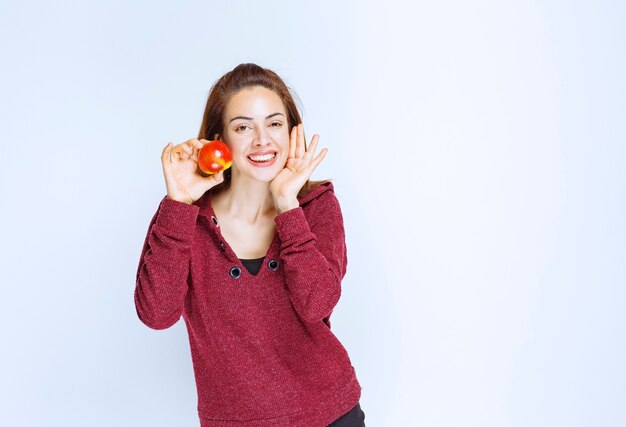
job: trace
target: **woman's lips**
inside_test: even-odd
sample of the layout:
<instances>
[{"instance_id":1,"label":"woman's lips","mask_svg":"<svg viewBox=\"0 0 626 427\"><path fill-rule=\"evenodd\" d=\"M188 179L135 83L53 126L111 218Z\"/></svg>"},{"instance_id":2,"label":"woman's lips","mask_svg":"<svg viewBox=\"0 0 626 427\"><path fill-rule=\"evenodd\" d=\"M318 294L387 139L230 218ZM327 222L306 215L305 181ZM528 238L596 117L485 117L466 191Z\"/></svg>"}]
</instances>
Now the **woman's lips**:
<instances>
[{"instance_id":1,"label":"woman's lips","mask_svg":"<svg viewBox=\"0 0 626 427\"><path fill-rule=\"evenodd\" d=\"M267 167L271 166L275 163L278 156L277 157L277 152L274 157L274 158L269 161L261 162L256 162L252 160L248 157L246 157L249 163L256 167Z\"/></svg>"}]
</instances>

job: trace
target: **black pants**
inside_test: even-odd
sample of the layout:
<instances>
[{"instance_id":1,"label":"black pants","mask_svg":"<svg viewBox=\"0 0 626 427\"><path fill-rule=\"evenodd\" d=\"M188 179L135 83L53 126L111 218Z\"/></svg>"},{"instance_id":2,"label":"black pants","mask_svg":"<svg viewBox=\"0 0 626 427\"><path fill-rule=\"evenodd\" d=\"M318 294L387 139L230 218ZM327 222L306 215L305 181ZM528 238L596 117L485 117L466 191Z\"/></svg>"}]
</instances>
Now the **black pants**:
<instances>
[{"instance_id":1,"label":"black pants","mask_svg":"<svg viewBox=\"0 0 626 427\"><path fill-rule=\"evenodd\" d=\"M327 426L328 427L365 427L365 415L360 406L360 402L348 412Z\"/></svg>"}]
</instances>

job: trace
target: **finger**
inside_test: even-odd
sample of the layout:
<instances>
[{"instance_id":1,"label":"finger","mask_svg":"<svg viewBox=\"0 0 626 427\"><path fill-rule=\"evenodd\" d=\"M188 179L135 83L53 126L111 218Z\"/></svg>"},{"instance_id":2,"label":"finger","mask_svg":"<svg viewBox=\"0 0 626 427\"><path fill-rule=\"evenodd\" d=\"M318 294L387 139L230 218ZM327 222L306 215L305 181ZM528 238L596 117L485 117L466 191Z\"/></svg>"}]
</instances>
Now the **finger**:
<instances>
[{"instance_id":1,"label":"finger","mask_svg":"<svg viewBox=\"0 0 626 427\"><path fill-rule=\"evenodd\" d=\"M187 141L186 143L186 147L188 147L189 158L192 158L201 149L203 145L202 144L197 138L193 138L193 139Z\"/></svg>"},{"instance_id":2,"label":"finger","mask_svg":"<svg viewBox=\"0 0 626 427\"><path fill-rule=\"evenodd\" d=\"M198 140L197 138L194 138L187 140L173 147L173 152L180 154L183 153L192 153L195 147L196 147L196 143Z\"/></svg>"},{"instance_id":3,"label":"finger","mask_svg":"<svg viewBox=\"0 0 626 427\"><path fill-rule=\"evenodd\" d=\"M167 159L166 159L169 164L173 163L173 159L175 155L173 143L170 143L170 148L167 153Z\"/></svg>"},{"instance_id":4,"label":"finger","mask_svg":"<svg viewBox=\"0 0 626 427\"><path fill-rule=\"evenodd\" d=\"M297 128L297 124L295 127L294 125L291 131L289 147L289 158L293 158L295 157L296 145L296 141L298 126Z\"/></svg>"},{"instance_id":5,"label":"finger","mask_svg":"<svg viewBox=\"0 0 626 427\"><path fill-rule=\"evenodd\" d=\"M169 161L171 146L172 148L172 142L168 142L168 144L163 149L161 158L162 162Z\"/></svg>"},{"instance_id":6,"label":"finger","mask_svg":"<svg viewBox=\"0 0 626 427\"><path fill-rule=\"evenodd\" d=\"M203 146L203 143L200 141L202 140L194 139L190 142L191 147L191 151L188 157L196 161L197 161L199 153Z\"/></svg>"},{"instance_id":7,"label":"finger","mask_svg":"<svg viewBox=\"0 0 626 427\"><path fill-rule=\"evenodd\" d=\"M223 175L224 170L220 170L220 171L212 175L213 179L218 183L224 182L223 181L224 178Z\"/></svg>"},{"instance_id":8,"label":"finger","mask_svg":"<svg viewBox=\"0 0 626 427\"><path fill-rule=\"evenodd\" d=\"M311 163L308 168L310 168L310 173L312 173L327 154L328 150L329 149L325 148L321 150L321 151L318 155Z\"/></svg>"},{"instance_id":9,"label":"finger","mask_svg":"<svg viewBox=\"0 0 626 427\"><path fill-rule=\"evenodd\" d=\"M317 148L317 144L318 144L320 136L316 133L313 137L311 144L306 152L304 156L304 159L309 160L313 157Z\"/></svg>"},{"instance_id":10,"label":"finger","mask_svg":"<svg viewBox=\"0 0 626 427\"><path fill-rule=\"evenodd\" d=\"M173 152L179 153L188 152L193 149L187 144L189 143L185 142L184 142L173 147Z\"/></svg>"},{"instance_id":11,"label":"finger","mask_svg":"<svg viewBox=\"0 0 626 427\"><path fill-rule=\"evenodd\" d=\"M182 144L176 145L172 151L172 162L186 159L190 156L188 151L189 147L184 143L180 143Z\"/></svg>"},{"instance_id":12,"label":"finger","mask_svg":"<svg viewBox=\"0 0 626 427\"><path fill-rule=\"evenodd\" d=\"M180 153L179 154L181 159L187 159L191 157L194 151L194 149L190 146L186 144L181 147L182 149Z\"/></svg>"},{"instance_id":13,"label":"finger","mask_svg":"<svg viewBox=\"0 0 626 427\"><path fill-rule=\"evenodd\" d=\"M185 141L178 145L176 146L181 148L185 147L189 147L193 149L195 147L196 147L198 142L199 142L198 138L192 138Z\"/></svg>"},{"instance_id":14,"label":"finger","mask_svg":"<svg viewBox=\"0 0 626 427\"><path fill-rule=\"evenodd\" d=\"M301 158L304 156L305 152L305 142L303 125L302 123L298 124L297 139L295 158Z\"/></svg>"},{"instance_id":15,"label":"finger","mask_svg":"<svg viewBox=\"0 0 626 427\"><path fill-rule=\"evenodd\" d=\"M203 139L196 139L193 143L193 153L197 155L199 152L204 146L206 144L210 141L209 140Z\"/></svg>"}]
</instances>

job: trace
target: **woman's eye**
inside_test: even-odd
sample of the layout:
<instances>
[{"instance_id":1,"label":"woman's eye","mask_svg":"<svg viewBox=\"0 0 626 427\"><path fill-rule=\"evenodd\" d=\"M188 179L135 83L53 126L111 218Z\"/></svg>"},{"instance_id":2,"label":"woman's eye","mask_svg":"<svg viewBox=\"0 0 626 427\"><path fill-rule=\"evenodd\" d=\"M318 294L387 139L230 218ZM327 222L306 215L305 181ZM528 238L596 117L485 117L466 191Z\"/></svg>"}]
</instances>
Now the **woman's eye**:
<instances>
[{"instance_id":1,"label":"woman's eye","mask_svg":"<svg viewBox=\"0 0 626 427\"><path fill-rule=\"evenodd\" d=\"M241 125L237 127L236 126L235 130L238 131L244 130L250 126L246 125ZM269 126L276 127L281 127L283 123L279 122L274 122Z\"/></svg>"}]
</instances>

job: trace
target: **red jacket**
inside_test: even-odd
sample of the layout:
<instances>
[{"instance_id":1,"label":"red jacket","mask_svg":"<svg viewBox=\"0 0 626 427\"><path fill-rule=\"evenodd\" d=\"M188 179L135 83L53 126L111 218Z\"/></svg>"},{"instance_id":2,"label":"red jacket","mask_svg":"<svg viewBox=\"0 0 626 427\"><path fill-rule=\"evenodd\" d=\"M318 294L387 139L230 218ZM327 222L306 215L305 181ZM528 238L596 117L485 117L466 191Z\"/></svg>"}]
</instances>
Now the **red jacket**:
<instances>
[{"instance_id":1,"label":"red jacket","mask_svg":"<svg viewBox=\"0 0 626 427\"><path fill-rule=\"evenodd\" d=\"M281 426L324 427L359 403L361 388L346 350L330 329L330 316L341 295L341 282L346 272L347 261L343 217L331 182L322 185L299 200L300 206L275 216L276 233L259 272L255 277L247 271L221 234L218 221L211 206L210 190L192 205L163 198L150 224L140 259L134 296L138 318L152 329L167 329L183 316L188 332L198 396L198 411L202 426Z\"/></svg>"}]
</instances>

